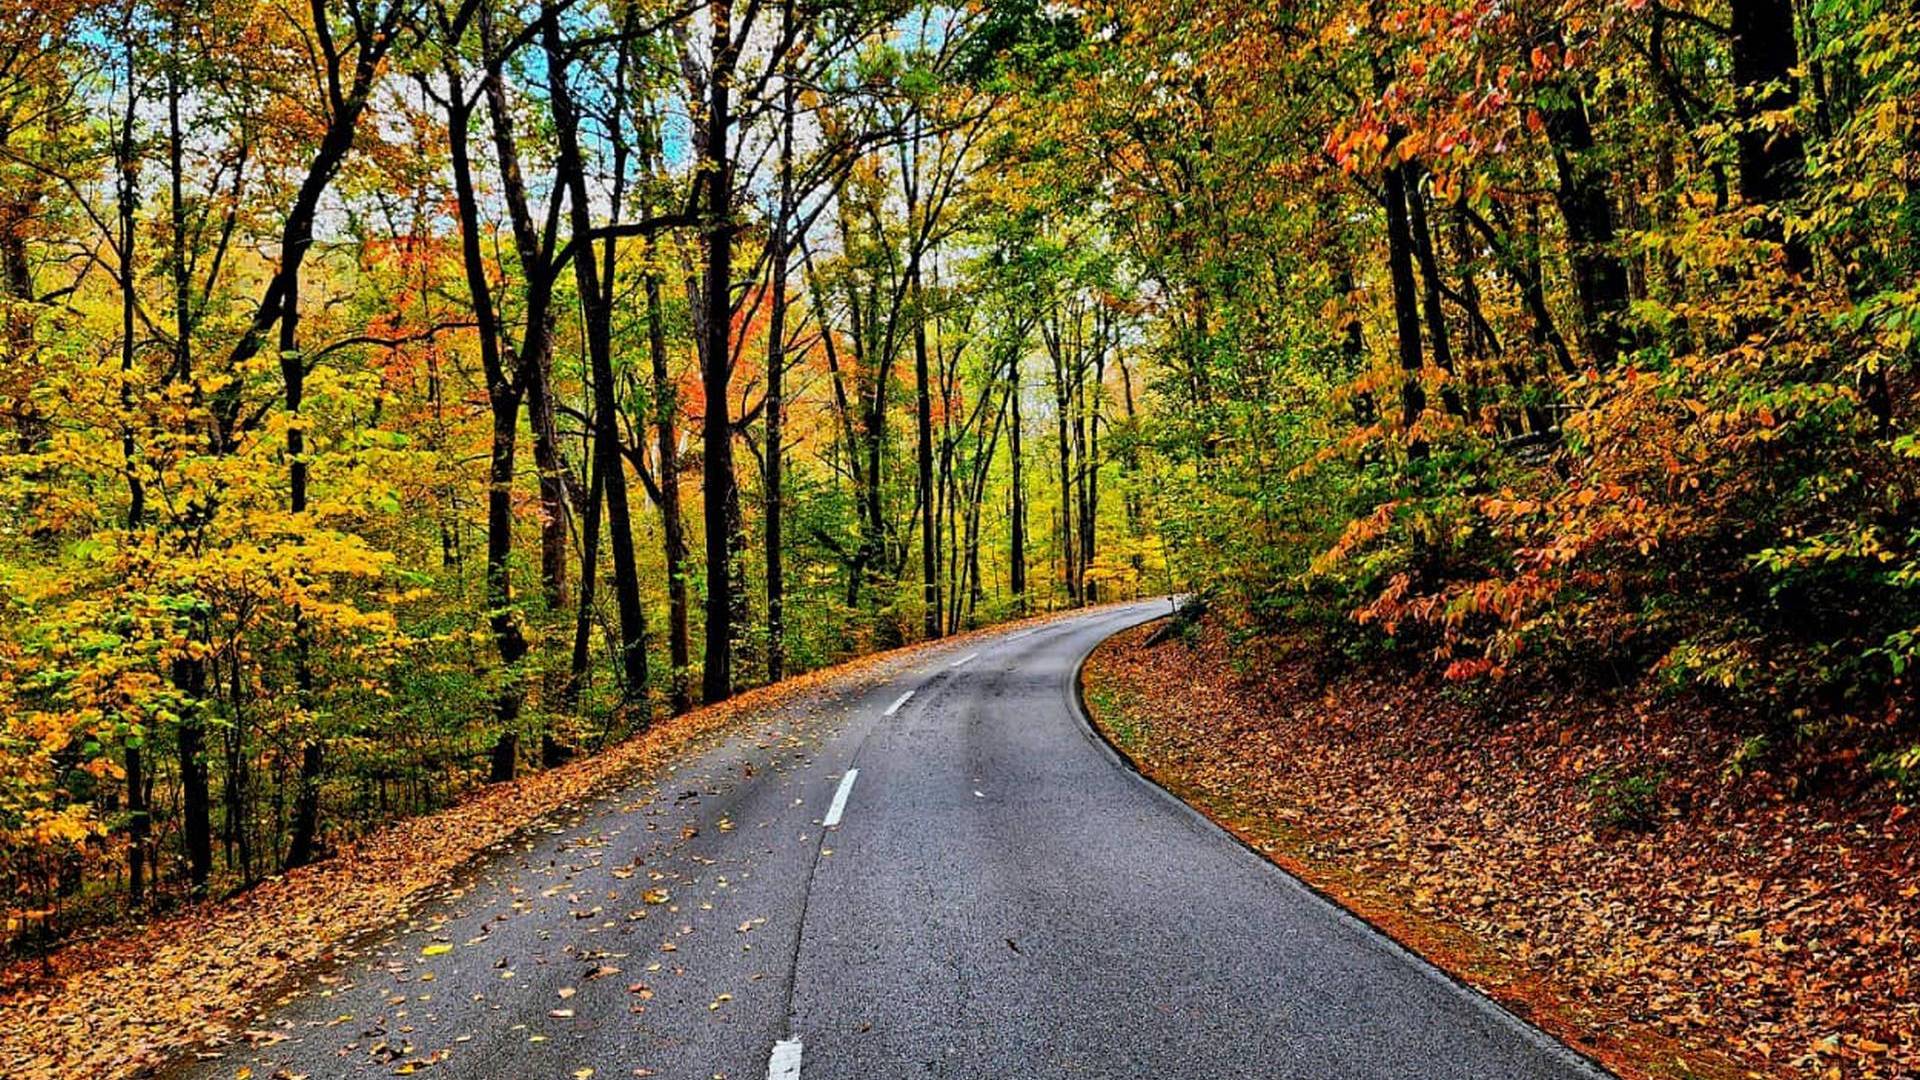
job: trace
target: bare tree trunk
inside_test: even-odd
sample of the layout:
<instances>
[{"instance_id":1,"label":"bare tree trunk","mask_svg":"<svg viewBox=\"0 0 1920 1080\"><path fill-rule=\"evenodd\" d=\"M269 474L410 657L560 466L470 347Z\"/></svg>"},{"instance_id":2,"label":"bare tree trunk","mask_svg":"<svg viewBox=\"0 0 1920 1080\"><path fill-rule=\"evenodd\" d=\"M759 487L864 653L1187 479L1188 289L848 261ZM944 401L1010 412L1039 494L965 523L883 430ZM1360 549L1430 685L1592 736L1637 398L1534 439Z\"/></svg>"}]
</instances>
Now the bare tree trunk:
<instances>
[{"instance_id":1,"label":"bare tree trunk","mask_svg":"<svg viewBox=\"0 0 1920 1080\"><path fill-rule=\"evenodd\" d=\"M133 198L134 165L130 142L135 96L130 92L122 139L121 247L121 281L123 292L122 331L122 371L127 377L121 392L123 410L130 410L134 361L133 343L135 306L132 262L134 241ZM129 817L128 869L130 905L136 908L145 902L145 863L150 826L141 748L130 743L123 753ZM168 63L169 157L173 235L172 271L176 288L184 287L182 200L183 167L177 71ZM129 498L127 521L129 530L141 528L145 515L145 491L133 458L132 417L127 415L122 450L128 468ZM188 308L176 295L176 318L180 320L177 348L185 348L188 338L185 324ZM23 247L19 271L25 273Z\"/></svg>"},{"instance_id":2,"label":"bare tree trunk","mask_svg":"<svg viewBox=\"0 0 1920 1080\"><path fill-rule=\"evenodd\" d=\"M931 387L924 292L922 278L922 245L918 240L920 226L918 178L912 170L903 169L908 227L912 235L906 268L908 296L913 322L916 404L916 480L921 494L920 509L923 633L928 639L941 637L941 589L938 574L937 494L934 487ZM917 170L919 129L916 122L913 168Z\"/></svg>"},{"instance_id":3,"label":"bare tree trunk","mask_svg":"<svg viewBox=\"0 0 1920 1080\"><path fill-rule=\"evenodd\" d=\"M1016 614L1024 615L1027 611L1026 586L1026 510L1023 471L1022 436L1023 420L1021 410L1023 391L1021 379L1021 363L1023 343L1016 343L1009 355L1009 408L1010 480L1011 496L1009 568L1010 586Z\"/></svg>"},{"instance_id":4,"label":"bare tree trunk","mask_svg":"<svg viewBox=\"0 0 1920 1080\"><path fill-rule=\"evenodd\" d=\"M701 150L700 181L704 187L702 239L705 248L703 380L703 478L707 588L702 698L709 703L725 700L732 694L733 598L733 530L737 515L738 490L734 470L730 410L732 302L732 168L730 159L731 87L736 51L733 38L732 0L715 0L709 5L711 65L706 87L708 96Z\"/></svg>"},{"instance_id":5,"label":"bare tree trunk","mask_svg":"<svg viewBox=\"0 0 1920 1080\"><path fill-rule=\"evenodd\" d=\"M567 79L567 59L554 11L543 11L543 33L550 72L549 97L558 136L557 174L568 190L568 212L575 243L583 245L572 260L585 325L592 378L595 420L593 451L596 468L601 470L613 567L613 585L620 622L620 666L626 700L641 707L641 727L645 727L648 683L644 610L640 602L626 477L621 451L618 410L612 362L610 297L603 289L592 243L593 224L578 137L578 114Z\"/></svg>"},{"instance_id":6,"label":"bare tree trunk","mask_svg":"<svg viewBox=\"0 0 1920 1080\"><path fill-rule=\"evenodd\" d=\"M290 472L290 512L296 519L308 511L308 468L305 456L304 420L300 415L304 394L305 357L298 351L297 330L299 318L299 269L290 267L285 273L286 286L279 328L279 347L285 391L285 409L291 418L285 440ZM284 865L291 869L312 862L317 852L320 785L324 752L316 735L302 745L292 834ZM293 666L297 702L303 714L312 717L314 681L311 666L311 633L303 612L296 608L294 615Z\"/></svg>"},{"instance_id":7,"label":"bare tree trunk","mask_svg":"<svg viewBox=\"0 0 1920 1080\"><path fill-rule=\"evenodd\" d=\"M1104 331L1096 342L1091 391L1088 452L1082 466L1085 474L1085 506L1082 535L1082 568L1092 567L1097 554L1100 468L1100 430L1103 419L1105 391L1104 378L1108 341ZM1097 582L1086 582L1084 588L1090 603L1099 600Z\"/></svg>"},{"instance_id":8,"label":"bare tree trunk","mask_svg":"<svg viewBox=\"0 0 1920 1080\"><path fill-rule=\"evenodd\" d=\"M1422 304L1428 329L1428 340L1435 365L1450 377L1456 374L1450 336L1441 299L1441 279L1428 220L1426 196L1421 186L1421 170L1412 162L1400 166L1405 179L1405 190L1413 252L1419 265L1422 284ZM1443 406L1454 416L1466 418L1467 410L1457 384L1449 377L1442 391Z\"/></svg>"},{"instance_id":9,"label":"bare tree trunk","mask_svg":"<svg viewBox=\"0 0 1920 1080\"><path fill-rule=\"evenodd\" d=\"M530 333L521 348L532 355L522 356L520 367L527 377L525 390L527 411L532 434L532 449L539 476L538 486L541 509L541 578L544 602L549 611L558 612L567 608L567 563L569 558L568 517L565 468L559 453L551 378L551 338L544 327Z\"/></svg>"},{"instance_id":10,"label":"bare tree trunk","mask_svg":"<svg viewBox=\"0 0 1920 1080\"><path fill-rule=\"evenodd\" d=\"M1583 89L1572 75L1560 77L1539 102L1540 116L1554 156L1558 185L1554 192L1567 230L1568 260L1573 276L1586 341L1598 368L1605 372L1632 343L1621 321L1630 303L1627 268L1614 250L1615 224L1607 165L1597 157Z\"/></svg>"},{"instance_id":11,"label":"bare tree trunk","mask_svg":"<svg viewBox=\"0 0 1920 1080\"><path fill-rule=\"evenodd\" d=\"M785 341L788 300L789 243L787 233L793 213L793 143L796 88L790 59L782 76L778 206L769 241L771 308L768 327L765 439L765 517L764 540L767 612L767 675L769 683L781 681L785 674L784 566L783 539L784 409ZM793 12L790 0L783 7L784 32L791 37Z\"/></svg>"},{"instance_id":12,"label":"bare tree trunk","mask_svg":"<svg viewBox=\"0 0 1920 1080\"><path fill-rule=\"evenodd\" d=\"M669 706L675 716L691 710L689 618L690 601L687 580L687 547L679 478L678 394L670 376L659 276L649 272L644 283L652 378L655 400L656 449L665 568L668 578L669 664Z\"/></svg>"},{"instance_id":13,"label":"bare tree trunk","mask_svg":"<svg viewBox=\"0 0 1920 1080\"><path fill-rule=\"evenodd\" d=\"M1073 459L1069 418L1072 402L1072 389L1068 367L1066 328L1056 309L1052 331L1046 335L1053 373L1055 403L1060 512L1058 549L1061 554L1062 579L1070 606L1079 607L1082 602L1076 568L1077 546L1074 535L1074 516Z\"/></svg>"},{"instance_id":14,"label":"bare tree trunk","mask_svg":"<svg viewBox=\"0 0 1920 1080\"><path fill-rule=\"evenodd\" d=\"M590 463L592 474L583 518L580 582L568 679L562 690L562 706L568 712L576 712L590 665L590 646L597 577L605 478L597 460Z\"/></svg>"},{"instance_id":15,"label":"bare tree trunk","mask_svg":"<svg viewBox=\"0 0 1920 1080\"><path fill-rule=\"evenodd\" d=\"M212 863L209 781L204 751L204 723L201 714L206 688L205 663L197 658L182 657L173 661L171 675L175 687L187 700L177 730L177 747L180 764L182 796L182 837L187 857L190 895L197 900L206 896L210 879ZM198 616L192 616L188 637L199 637Z\"/></svg>"},{"instance_id":16,"label":"bare tree trunk","mask_svg":"<svg viewBox=\"0 0 1920 1080\"><path fill-rule=\"evenodd\" d=\"M495 690L494 721L498 730L488 763L491 782L509 782L517 772L519 733L523 691L517 666L529 650L513 601L511 575L513 518L511 498L517 450L518 418L524 387L509 376L501 353L501 330L482 251L477 200L469 152L471 112L457 68L449 61L442 67L449 86L449 150L457 204L463 268L475 319L492 423L488 472L485 590L489 625L502 668L501 683Z\"/></svg>"},{"instance_id":17,"label":"bare tree trunk","mask_svg":"<svg viewBox=\"0 0 1920 1080\"><path fill-rule=\"evenodd\" d=\"M1415 432L1426 405L1425 389L1421 381L1422 355L1420 336L1420 322L1412 262L1412 244L1403 171L1397 167L1385 169L1383 187L1389 245L1389 264L1400 365L1403 371L1401 428L1409 435L1408 452L1411 458L1425 458L1427 451L1425 440Z\"/></svg>"},{"instance_id":18,"label":"bare tree trunk","mask_svg":"<svg viewBox=\"0 0 1920 1080\"><path fill-rule=\"evenodd\" d=\"M1770 207L1798 198L1804 182L1805 144L1796 124L1778 127L1762 118L1793 108L1798 99L1798 45L1795 33L1792 0L1735 0L1731 5L1732 56L1737 112L1740 122L1735 136L1739 152L1739 190L1747 202ZM1776 211L1771 211L1763 229L1767 238L1782 244L1789 271L1802 277L1812 269L1812 251L1803 237L1786 238L1783 224Z\"/></svg>"},{"instance_id":19,"label":"bare tree trunk","mask_svg":"<svg viewBox=\"0 0 1920 1080\"><path fill-rule=\"evenodd\" d=\"M511 491L515 468L519 400L517 392L502 389L492 407L492 438L489 458L487 512L486 590L490 626L503 671L501 684L495 691L495 723L499 730L490 758L489 780L498 783L512 780L517 772L519 739L518 726L523 700L523 689L517 668L529 650L513 601L511 581L512 512Z\"/></svg>"}]
</instances>

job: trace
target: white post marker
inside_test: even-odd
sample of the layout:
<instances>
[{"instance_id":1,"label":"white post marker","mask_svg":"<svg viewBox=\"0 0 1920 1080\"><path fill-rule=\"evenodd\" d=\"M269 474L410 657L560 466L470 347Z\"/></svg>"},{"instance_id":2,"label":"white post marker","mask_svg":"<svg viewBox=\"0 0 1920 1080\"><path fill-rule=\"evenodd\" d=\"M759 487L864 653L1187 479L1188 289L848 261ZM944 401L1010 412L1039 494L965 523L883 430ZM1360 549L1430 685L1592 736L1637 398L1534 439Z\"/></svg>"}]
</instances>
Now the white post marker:
<instances>
[{"instance_id":1,"label":"white post marker","mask_svg":"<svg viewBox=\"0 0 1920 1080\"><path fill-rule=\"evenodd\" d=\"M950 667L957 668L962 666L977 658L980 654L975 652L951 663Z\"/></svg>"},{"instance_id":2,"label":"white post marker","mask_svg":"<svg viewBox=\"0 0 1920 1080\"><path fill-rule=\"evenodd\" d=\"M908 690L892 703L884 712L883 716L890 717L896 714L900 708L904 706L914 695L915 690Z\"/></svg>"},{"instance_id":3,"label":"white post marker","mask_svg":"<svg viewBox=\"0 0 1920 1080\"><path fill-rule=\"evenodd\" d=\"M772 1049L768 1070L768 1080L799 1080L802 1054L802 1042L795 1037L776 1042Z\"/></svg>"},{"instance_id":4,"label":"white post marker","mask_svg":"<svg viewBox=\"0 0 1920 1080\"><path fill-rule=\"evenodd\" d=\"M840 823L852 787L858 774L858 770L850 768L844 775L837 789L828 811L822 822L823 828L834 828ZM796 1041L794 1050L796 1063L798 1059L798 1044Z\"/></svg>"}]
</instances>

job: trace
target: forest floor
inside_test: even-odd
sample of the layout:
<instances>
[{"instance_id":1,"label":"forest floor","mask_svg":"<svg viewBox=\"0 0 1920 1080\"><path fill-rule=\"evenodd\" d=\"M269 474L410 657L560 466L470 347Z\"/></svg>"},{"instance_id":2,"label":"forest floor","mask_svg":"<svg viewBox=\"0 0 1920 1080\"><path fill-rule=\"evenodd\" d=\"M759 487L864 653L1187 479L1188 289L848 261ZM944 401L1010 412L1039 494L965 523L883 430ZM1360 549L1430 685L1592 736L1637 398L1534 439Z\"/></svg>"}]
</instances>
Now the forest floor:
<instances>
[{"instance_id":1,"label":"forest floor","mask_svg":"<svg viewBox=\"0 0 1920 1080\"><path fill-rule=\"evenodd\" d=\"M1490 695L1403 668L1336 666L1305 636L1240 640L1210 620L1152 645L1150 627L1111 638L1087 663L1085 695L1102 731L1145 772L1291 872L1455 975L1627 1077L1920 1077L1920 827L1853 755L1765 749L1733 724L1676 702L1638 694Z\"/></svg>"},{"instance_id":2,"label":"forest floor","mask_svg":"<svg viewBox=\"0 0 1920 1080\"><path fill-rule=\"evenodd\" d=\"M353 954L362 939L403 920L416 908L459 889L462 876L476 860L509 847L530 831L619 786L639 779L812 691L834 683L844 693L890 678L929 647L950 646L970 634L872 655L741 694L730 701L666 721L604 752L506 784L483 787L448 810L385 825L315 865L270 880L246 892L156 917L151 921L0 966L0 1075L12 1080L146 1076L204 1045L249 1036L245 1027L260 1009L296 990L303 976ZM1005 631L1004 623L978 633Z\"/></svg>"}]
</instances>

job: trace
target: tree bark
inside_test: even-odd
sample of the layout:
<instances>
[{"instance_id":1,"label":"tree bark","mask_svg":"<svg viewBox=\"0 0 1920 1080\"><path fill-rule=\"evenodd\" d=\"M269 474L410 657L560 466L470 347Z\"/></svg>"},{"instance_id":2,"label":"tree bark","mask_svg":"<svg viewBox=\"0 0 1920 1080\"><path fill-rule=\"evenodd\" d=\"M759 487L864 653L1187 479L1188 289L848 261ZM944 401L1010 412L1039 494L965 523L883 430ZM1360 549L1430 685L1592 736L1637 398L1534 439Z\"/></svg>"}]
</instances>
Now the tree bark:
<instances>
[{"instance_id":1,"label":"tree bark","mask_svg":"<svg viewBox=\"0 0 1920 1080\"><path fill-rule=\"evenodd\" d=\"M1598 159L1582 86L1570 75L1562 75L1536 102L1554 158L1558 183L1554 194L1566 227L1569 262L1587 344L1599 370L1606 372L1633 343L1622 321L1630 302L1627 266L1614 251L1615 223L1606 164Z\"/></svg>"},{"instance_id":2,"label":"tree bark","mask_svg":"<svg viewBox=\"0 0 1920 1080\"><path fill-rule=\"evenodd\" d=\"M675 716L691 711L689 618L690 608L687 562L688 553L679 477L678 393L668 369L668 353L659 276L649 271L644 284L655 411L656 447L665 568L668 577L669 683L669 707Z\"/></svg>"},{"instance_id":3,"label":"tree bark","mask_svg":"<svg viewBox=\"0 0 1920 1080\"><path fill-rule=\"evenodd\" d=\"M920 504L923 633L928 639L941 637L941 587L939 579L939 542L936 519L931 411L931 390L920 254L917 245L909 255L907 271L910 302L912 306L916 393L916 476L921 495ZM911 222L916 211L912 189L909 185L908 216Z\"/></svg>"},{"instance_id":4,"label":"tree bark","mask_svg":"<svg viewBox=\"0 0 1920 1080\"><path fill-rule=\"evenodd\" d=\"M558 17L550 7L543 14L543 31L550 74L549 97L558 136L557 172L567 191L569 219L576 244L583 245L572 260L587 338L595 416L593 447L595 467L604 471L603 488L613 569L613 584L620 623L620 664L626 701L641 705L643 729L648 686L644 612L640 600L626 477L620 448L619 417L611 353L611 309L590 241L593 224L578 136L579 115L567 82L567 54L559 36Z\"/></svg>"},{"instance_id":5,"label":"tree bark","mask_svg":"<svg viewBox=\"0 0 1920 1080\"><path fill-rule=\"evenodd\" d=\"M1056 307L1051 330L1044 332L1052 365L1055 407L1057 464L1060 510L1058 538L1063 582L1069 605L1077 608L1081 602L1078 578L1075 571L1077 548L1074 537L1073 459L1069 417L1072 399L1067 352L1066 327Z\"/></svg>"},{"instance_id":6,"label":"tree bark","mask_svg":"<svg viewBox=\"0 0 1920 1080\"><path fill-rule=\"evenodd\" d=\"M1088 453L1083 465L1085 473L1085 509L1082 520L1082 570L1093 566L1097 554L1100 489L1100 431L1104 418L1105 372L1109 340L1104 329L1096 345L1090 396ZM1097 581L1087 581L1083 586L1090 603L1100 599Z\"/></svg>"},{"instance_id":7,"label":"tree bark","mask_svg":"<svg viewBox=\"0 0 1920 1080\"><path fill-rule=\"evenodd\" d=\"M182 838L187 857L189 889L192 898L199 899L206 897L211 876L212 856L210 790L204 743L204 727L201 715L206 688L205 662L197 657L184 656L173 660L171 675L176 690L185 698L177 731L177 745L182 793ZM189 640L198 640L198 626L188 632ZM197 624L198 615L189 618Z\"/></svg>"},{"instance_id":8,"label":"tree bark","mask_svg":"<svg viewBox=\"0 0 1920 1080\"><path fill-rule=\"evenodd\" d=\"M553 392L551 385L551 339L544 329L530 335L522 344L524 355L519 366L526 376L525 396L535 464L539 475L538 488L541 507L541 576L543 599L549 611L558 612L567 608L567 565L570 554L566 484L566 468L559 453Z\"/></svg>"},{"instance_id":9,"label":"tree bark","mask_svg":"<svg viewBox=\"0 0 1920 1080\"><path fill-rule=\"evenodd\" d=\"M582 528L581 570L568 679L562 690L562 706L568 712L576 712L589 669L591 633L597 581L597 572L605 478L596 459L589 464L592 471Z\"/></svg>"},{"instance_id":10,"label":"tree bark","mask_svg":"<svg viewBox=\"0 0 1920 1080\"><path fill-rule=\"evenodd\" d=\"M494 304L481 243L478 206L470 158L470 125L472 114L458 70L450 59L443 67L451 103L448 130L451 171L454 180L463 269L473 310L491 421L488 474L485 579L488 621L502 669L501 681L494 694L494 721L498 730L489 757L489 780L498 783L512 780L517 772L519 733L523 691L517 666L529 650L514 604L511 577L513 522L511 497L517 451L518 419L524 385L510 376L502 357L500 321Z\"/></svg>"},{"instance_id":11,"label":"tree bark","mask_svg":"<svg viewBox=\"0 0 1920 1080\"><path fill-rule=\"evenodd\" d=\"M285 392L285 408L289 418L285 443L290 473L290 512L296 520L308 510L309 469L305 458L304 421L300 414L304 398L305 357L298 351L299 295L299 270L293 267L283 275L286 282L278 341ZM312 862L317 852L320 784L324 760L319 737L311 736L302 746L292 833L284 865L291 869ZM314 680L311 665L311 631L304 614L297 606L293 614L294 629L292 647L296 700L302 713L312 721Z\"/></svg>"},{"instance_id":12,"label":"tree bark","mask_svg":"<svg viewBox=\"0 0 1920 1080\"><path fill-rule=\"evenodd\" d=\"M1404 194L1407 201L1409 230L1422 282L1422 306L1428 329L1428 339L1435 365L1449 377L1442 391L1443 406L1453 415L1465 419L1469 412L1452 377L1456 372L1449 332L1442 303L1440 274L1427 213L1426 195L1421 187L1422 170L1415 164L1407 163L1402 166L1405 182Z\"/></svg>"},{"instance_id":13,"label":"tree bark","mask_svg":"<svg viewBox=\"0 0 1920 1080\"><path fill-rule=\"evenodd\" d=\"M767 616L767 676L770 683L779 682L785 675L784 563L783 540L784 495L783 488L784 459L783 432L785 406L784 389L789 250L787 233L793 213L793 143L796 88L790 59L782 75L780 144L778 168L778 205L769 240L771 307L767 334L767 392L765 404L764 534ZM791 37L793 12L790 0L783 7L784 33Z\"/></svg>"},{"instance_id":14,"label":"tree bark","mask_svg":"<svg viewBox=\"0 0 1920 1080\"><path fill-rule=\"evenodd\" d=\"M1385 204L1389 252L1389 265L1399 362L1403 373L1401 429L1409 436L1408 453L1411 458L1424 458L1427 453L1426 441L1415 432L1426 406L1425 390L1421 380L1422 358L1420 320L1413 268L1411 235L1403 170L1389 167L1383 176L1383 200Z\"/></svg>"},{"instance_id":15,"label":"tree bark","mask_svg":"<svg viewBox=\"0 0 1920 1080\"><path fill-rule=\"evenodd\" d=\"M702 688L705 702L723 701L732 694L733 597L732 532L737 515L738 489L734 473L729 398L731 378L732 280L732 168L730 159L731 89L736 52L732 37L732 0L713 0L709 7L711 64L701 145L700 182L704 186L702 240L705 251L703 348L703 481L707 588Z\"/></svg>"},{"instance_id":16,"label":"tree bark","mask_svg":"<svg viewBox=\"0 0 1920 1080\"><path fill-rule=\"evenodd\" d=\"M1009 558L1010 588L1016 614L1024 615L1027 609L1026 590L1026 512L1022 457L1022 390L1021 373L1022 341L1010 349L1008 368L1010 472L1010 551Z\"/></svg>"},{"instance_id":17,"label":"tree bark","mask_svg":"<svg viewBox=\"0 0 1920 1080\"><path fill-rule=\"evenodd\" d=\"M1764 121L1765 114L1790 110L1798 101L1797 69L1799 61L1792 0L1734 0L1731 6L1732 65L1736 96L1739 192L1747 202L1771 208L1799 197L1805 170L1805 145L1796 123L1777 127ZM1787 239L1779 215L1770 209L1762 231L1766 238L1782 244L1789 272L1802 277L1812 269L1812 250L1802 237Z\"/></svg>"}]
</instances>

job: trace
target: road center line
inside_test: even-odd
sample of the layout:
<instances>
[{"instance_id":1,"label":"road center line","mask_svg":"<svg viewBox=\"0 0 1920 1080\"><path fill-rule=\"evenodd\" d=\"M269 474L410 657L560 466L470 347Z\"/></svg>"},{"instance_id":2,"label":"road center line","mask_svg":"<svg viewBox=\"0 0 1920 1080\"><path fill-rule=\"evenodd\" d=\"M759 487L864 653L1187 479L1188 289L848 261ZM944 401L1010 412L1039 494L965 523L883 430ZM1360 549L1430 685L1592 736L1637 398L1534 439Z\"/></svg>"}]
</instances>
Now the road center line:
<instances>
[{"instance_id":1,"label":"road center line","mask_svg":"<svg viewBox=\"0 0 1920 1080\"><path fill-rule=\"evenodd\" d=\"M802 1051L802 1042L796 1038L777 1041L772 1048L768 1070L768 1080L799 1080Z\"/></svg>"},{"instance_id":2,"label":"road center line","mask_svg":"<svg viewBox=\"0 0 1920 1080\"><path fill-rule=\"evenodd\" d=\"M822 822L823 828L833 828L840 824L850 792L859 770L850 768L844 775L837 789L828 811ZM797 1075L799 1047L799 1042L793 1041L794 1051L795 1071L793 1075Z\"/></svg>"},{"instance_id":3,"label":"road center line","mask_svg":"<svg viewBox=\"0 0 1920 1080\"><path fill-rule=\"evenodd\" d=\"M884 712L883 716L890 717L896 714L900 708L904 706L914 695L915 690L908 690L892 703Z\"/></svg>"},{"instance_id":4,"label":"road center line","mask_svg":"<svg viewBox=\"0 0 1920 1080\"><path fill-rule=\"evenodd\" d=\"M966 664L980 655L977 651L953 662L949 667L957 668Z\"/></svg>"}]
</instances>

